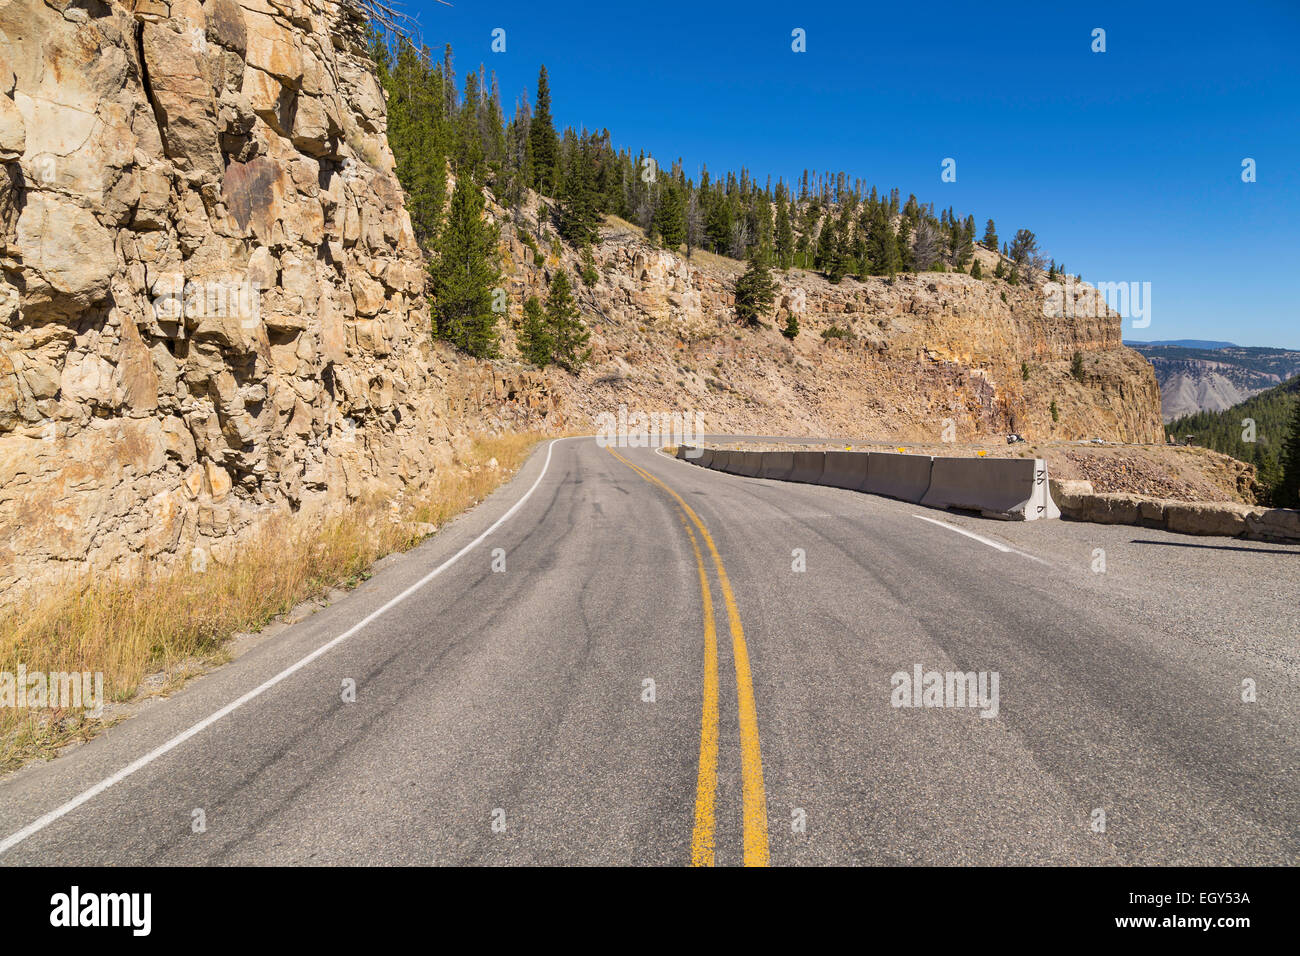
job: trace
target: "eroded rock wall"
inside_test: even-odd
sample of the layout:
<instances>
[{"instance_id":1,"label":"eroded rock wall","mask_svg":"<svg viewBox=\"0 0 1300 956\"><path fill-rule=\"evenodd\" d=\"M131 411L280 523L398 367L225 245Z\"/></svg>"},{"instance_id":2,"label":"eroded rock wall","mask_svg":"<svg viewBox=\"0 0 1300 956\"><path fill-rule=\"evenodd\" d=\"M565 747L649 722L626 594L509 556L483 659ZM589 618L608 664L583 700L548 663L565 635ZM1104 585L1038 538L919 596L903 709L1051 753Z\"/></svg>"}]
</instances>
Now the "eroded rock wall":
<instances>
[{"instance_id":1,"label":"eroded rock wall","mask_svg":"<svg viewBox=\"0 0 1300 956\"><path fill-rule=\"evenodd\" d=\"M452 455L455 431L479 424L519 427L554 421L554 406L542 376L463 361L430 344L423 269L385 137L385 105L355 11L332 0L0 0L0 593L10 593L69 572L130 569L145 561L224 559L262 517L281 512L342 506L360 496L420 487Z\"/></svg>"}]
</instances>

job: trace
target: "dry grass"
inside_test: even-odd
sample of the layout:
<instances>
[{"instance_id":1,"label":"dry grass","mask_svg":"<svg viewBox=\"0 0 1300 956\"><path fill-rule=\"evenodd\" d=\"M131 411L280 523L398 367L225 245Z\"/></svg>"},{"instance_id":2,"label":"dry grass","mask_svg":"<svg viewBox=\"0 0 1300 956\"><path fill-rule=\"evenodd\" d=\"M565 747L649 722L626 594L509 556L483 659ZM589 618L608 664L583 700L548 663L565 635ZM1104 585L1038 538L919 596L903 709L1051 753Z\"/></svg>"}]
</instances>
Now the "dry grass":
<instances>
[{"instance_id":1,"label":"dry grass","mask_svg":"<svg viewBox=\"0 0 1300 956\"><path fill-rule=\"evenodd\" d=\"M258 630L304 601L321 596L337 586L352 587L367 577L369 565L386 554L408 549L456 515L480 501L517 471L541 435L476 436L460 461L437 472L430 488L415 501L385 500L362 502L323 522L316 516L273 519L226 564L210 564L202 573L186 565L130 580L99 578L74 582L0 613L0 671L16 672L20 662L30 672L103 672L105 702L132 700L142 694L171 690L195 674L226 659L224 647L233 634ZM38 756L48 757L71 740L86 739L108 723L78 711L0 708L0 773ZM162 672L150 691L141 691L146 677Z\"/></svg>"},{"instance_id":2,"label":"dry grass","mask_svg":"<svg viewBox=\"0 0 1300 956\"><path fill-rule=\"evenodd\" d=\"M697 249L693 251L692 261L696 266L701 264L718 272L733 276L743 273L748 265L743 261L734 259L726 256L701 249Z\"/></svg>"},{"instance_id":3,"label":"dry grass","mask_svg":"<svg viewBox=\"0 0 1300 956\"><path fill-rule=\"evenodd\" d=\"M702 264L717 271L732 275L743 273L747 267L746 262L697 248L692 251L691 262L697 265ZM645 231L638 225L608 213L604 218L606 234L611 236L632 235L642 239L647 239ZM673 252L681 257L686 258L686 245L679 245Z\"/></svg>"}]
</instances>

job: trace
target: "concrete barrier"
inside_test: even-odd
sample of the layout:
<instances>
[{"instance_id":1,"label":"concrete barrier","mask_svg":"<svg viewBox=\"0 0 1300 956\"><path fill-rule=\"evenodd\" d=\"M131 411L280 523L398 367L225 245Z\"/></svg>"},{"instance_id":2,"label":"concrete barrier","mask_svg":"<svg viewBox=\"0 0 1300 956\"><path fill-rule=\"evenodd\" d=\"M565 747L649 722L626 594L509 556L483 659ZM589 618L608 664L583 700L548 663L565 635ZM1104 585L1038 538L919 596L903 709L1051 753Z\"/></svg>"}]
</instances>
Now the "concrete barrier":
<instances>
[{"instance_id":1,"label":"concrete barrier","mask_svg":"<svg viewBox=\"0 0 1300 956\"><path fill-rule=\"evenodd\" d=\"M933 460L930 456L872 452L868 464L867 479L861 489L866 492L918 504L929 490Z\"/></svg>"},{"instance_id":2,"label":"concrete barrier","mask_svg":"<svg viewBox=\"0 0 1300 956\"><path fill-rule=\"evenodd\" d=\"M734 450L730 452L724 470L730 474L740 474L744 460L745 452Z\"/></svg>"},{"instance_id":3,"label":"concrete barrier","mask_svg":"<svg viewBox=\"0 0 1300 956\"><path fill-rule=\"evenodd\" d=\"M822 476L818 483L824 485L853 490L860 490L867 480L869 452L829 451L825 453L825 462Z\"/></svg>"},{"instance_id":4,"label":"concrete barrier","mask_svg":"<svg viewBox=\"0 0 1300 956\"><path fill-rule=\"evenodd\" d=\"M826 452L794 452L792 470L787 480L806 483L820 483L824 471Z\"/></svg>"},{"instance_id":5,"label":"concrete barrier","mask_svg":"<svg viewBox=\"0 0 1300 956\"><path fill-rule=\"evenodd\" d=\"M761 452L761 466L758 476L765 479L788 480L794 466L794 452Z\"/></svg>"},{"instance_id":6,"label":"concrete barrier","mask_svg":"<svg viewBox=\"0 0 1300 956\"><path fill-rule=\"evenodd\" d=\"M683 460L688 460L687 452L693 450L693 446L682 444L677 447L676 458Z\"/></svg>"},{"instance_id":7,"label":"concrete barrier","mask_svg":"<svg viewBox=\"0 0 1300 956\"><path fill-rule=\"evenodd\" d=\"M761 469L763 456L760 452L738 452L739 458L738 462L733 458L731 473L747 477L757 477Z\"/></svg>"},{"instance_id":8,"label":"concrete barrier","mask_svg":"<svg viewBox=\"0 0 1300 956\"><path fill-rule=\"evenodd\" d=\"M1046 462L1042 459L948 458L935 457L933 462L929 489L920 501L923 506L939 508L954 508L979 511L983 516L1015 520L1030 520L1060 517L1060 511L1052 501L1048 487Z\"/></svg>"},{"instance_id":9,"label":"concrete barrier","mask_svg":"<svg viewBox=\"0 0 1300 956\"><path fill-rule=\"evenodd\" d=\"M1061 517L1061 511L1054 502L1044 459L950 458L875 452L749 452L702 449L695 461L703 466L741 476L810 483L875 494L936 508L952 508L976 511L987 517L1015 520ZM1149 504L1142 509L1142 523L1180 525L1209 524L1201 515L1171 515L1163 501L1158 508ZM1058 484L1071 517L1075 517L1073 505L1113 496L1083 495L1075 483ZM1291 518L1271 520L1269 531L1281 538L1289 534ZM691 446L679 446L678 455L684 457ZM1127 516L1116 515L1109 520L1127 520ZM1242 516L1233 516L1233 521L1250 520ZM1137 523L1137 507L1135 502L1133 521ZM1220 520L1225 527L1232 522Z\"/></svg>"}]
</instances>

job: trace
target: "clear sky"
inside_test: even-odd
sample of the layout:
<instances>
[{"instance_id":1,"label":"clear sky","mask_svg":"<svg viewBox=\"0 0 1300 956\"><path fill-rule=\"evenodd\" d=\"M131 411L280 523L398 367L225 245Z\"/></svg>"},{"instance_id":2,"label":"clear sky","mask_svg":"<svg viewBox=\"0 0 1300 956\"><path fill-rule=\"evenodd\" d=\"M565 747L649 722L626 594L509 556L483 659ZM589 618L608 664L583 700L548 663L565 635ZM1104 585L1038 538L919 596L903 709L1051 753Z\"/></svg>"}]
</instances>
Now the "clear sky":
<instances>
[{"instance_id":1,"label":"clear sky","mask_svg":"<svg viewBox=\"0 0 1300 956\"><path fill-rule=\"evenodd\" d=\"M1088 281L1151 282L1151 325L1124 333L1132 340L1195 338L1300 349L1300 0L1069 2L787 2L617 3L497 0L493 2L411 0L403 8L417 17L429 46L453 45L459 82L481 62L497 74L507 118L520 90L534 98L537 67L549 68L556 125L610 130L615 148L645 149L665 165L679 156L695 178L702 162L715 172L746 166L762 181L769 173L793 181L804 168L838 171L976 217L980 234L990 216L1004 239L1023 226L1035 231L1042 249ZM955 158L957 182L940 182L941 163ZM1242 160L1255 159L1257 182L1242 182ZM505 53L492 53L492 30L505 29ZM1105 29L1106 52L1092 52L1095 28ZM792 51L794 29L805 31L807 52Z\"/></svg>"}]
</instances>

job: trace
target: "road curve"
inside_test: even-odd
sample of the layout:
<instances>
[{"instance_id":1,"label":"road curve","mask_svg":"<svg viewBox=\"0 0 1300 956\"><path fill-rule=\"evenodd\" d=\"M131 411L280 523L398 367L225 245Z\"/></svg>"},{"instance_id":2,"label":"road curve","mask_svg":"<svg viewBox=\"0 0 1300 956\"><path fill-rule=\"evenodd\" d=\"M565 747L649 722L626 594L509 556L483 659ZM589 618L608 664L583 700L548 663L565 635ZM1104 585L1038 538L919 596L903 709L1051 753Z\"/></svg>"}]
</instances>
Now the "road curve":
<instances>
[{"instance_id":1,"label":"road curve","mask_svg":"<svg viewBox=\"0 0 1300 956\"><path fill-rule=\"evenodd\" d=\"M0 864L183 864L1294 864L1300 860L1300 605L1300 548L1056 521L1008 525L835 489L721 475L641 448L604 449L588 438L543 445L507 487L410 553L385 560L362 587L66 755L0 779ZM997 708L899 707L892 676L926 671L998 674ZM343 682L355 681L355 702L344 701Z\"/></svg>"}]
</instances>

